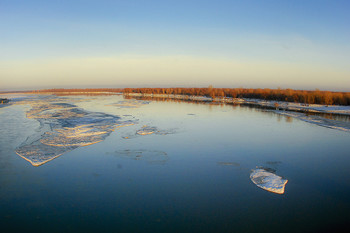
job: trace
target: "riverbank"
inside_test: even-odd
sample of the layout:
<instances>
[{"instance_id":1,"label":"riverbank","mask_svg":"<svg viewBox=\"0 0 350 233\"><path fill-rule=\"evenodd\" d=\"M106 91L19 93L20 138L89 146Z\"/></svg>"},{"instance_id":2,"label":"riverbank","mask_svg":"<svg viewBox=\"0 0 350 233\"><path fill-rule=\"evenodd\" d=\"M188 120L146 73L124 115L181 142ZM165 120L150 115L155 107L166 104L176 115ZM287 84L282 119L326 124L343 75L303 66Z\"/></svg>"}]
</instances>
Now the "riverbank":
<instances>
[{"instance_id":1,"label":"riverbank","mask_svg":"<svg viewBox=\"0 0 350 233\"><path fill-rule=\"evenodd\" d=\"M218 98L214 98L203 96L186 95L164 94L135 93L124 93L124 96L139 98L145 97L148 98L158 98L173 99L189 101L206 102L211 102L229 104L242 104L255 105L273 109L280 110L300 112L325 113L331 114L348 115L350 116L350 106L331 105L309 104L298 103L290 102L266 100L257 99L241 98L232 98L228 97Z\"/></svg>"},{"instance_id":2,"label":"riverbank","mask_svg":"<svg viewBox=\"0 0 350 233\"><path fill-rule=\"evenodd\" d=\"M328 114L343 115L350 116L350 106L336 105L309 104L292 102L268 100L248 98L217 97L214 98L206 96L189 95L175 94L163 94L141 93L129 93L124 91L124 93L120 92L113 92L103 91L97 92L96 90L91 92L87 91L66 92L62 91L57 93L55 92L24 92L22 93L35 95L40 94L51 94L60 96L63 95L120 95L122 94L127 97L138 98L155 98L169 99L198 102L209 103L236 104L243 104L262 107L275 110L280 110L297 112L308 113L319 113ZM15 93L17 98L21 97L19 93ZM16 98L12 99L15 100Z\"/></svg>"}]
</instances>

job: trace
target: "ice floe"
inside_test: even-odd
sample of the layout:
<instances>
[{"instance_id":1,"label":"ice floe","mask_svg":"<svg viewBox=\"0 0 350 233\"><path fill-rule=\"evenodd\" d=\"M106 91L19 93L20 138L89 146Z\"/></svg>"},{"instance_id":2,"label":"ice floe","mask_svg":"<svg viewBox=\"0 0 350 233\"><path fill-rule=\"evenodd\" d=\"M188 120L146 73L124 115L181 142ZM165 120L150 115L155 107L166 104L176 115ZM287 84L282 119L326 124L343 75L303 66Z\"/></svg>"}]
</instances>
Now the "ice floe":
<instances>
[{"instance_id":1,"label":"ice floe","mask_svg":"<svg viewBox=\"0 0 350 233\"><path fill-rule=\"evenodd\" d=\"M29 144L25 144L17 148L15 152L24 159L28 161L34 166L39 166L52 160L56 158L65 153L77 148L78 147L56 147L43 144L39 142Z\"/></svg>"},{"instance_id":2,"label":"ice floe","mask_svg":"<svg viewBox=\"0 0 350 233\"><path fill-rule=\"evenodd\" d=\"M137 122L137 120L132 121L130 120L122 122L121 122L116 125L117 128L125 127L135 125Z\"/></svg>"},{"instance_id":3,"label":"ice floe","mask_svg":"<svg viewBox=\"0 0 350 233\"><path fill-rule=\"evenodd\" d=\"M94 144L103 141L113 131L117 128L134 124L134 121L121 121L120 117L114 115L98 112L92 112L81 109L75 105L70 103L66 103L67 99L59 97L51 97L53 96L44 97L38 96L37 98L29 99L22 102L22 104L29 104L32 108L26 113L27 117L39 121L40 126L36 133L31 136L17 148L15 152L35 166L41 165L67 152L79 147Z\"/></svg>"},{"instance_id":4,"label":"ice floe","mask_svg":"<svg viewBox=\"0 0 350 233\"><path fill-rule=\"evenodd\" d=\"M150 103L149 101L137 100L133 99L129 99L127 100L123 100L116 103L110 104L106 106L115 106L121 108L137 108Z\"/></svg>"},{"instance_id":5,"label":"ice floe","mask_svg":"<svg viewBox=\"0 0 350 233\"><path fill-rule=\"evenodd\" d=\"M258 168L252 170L250 176L251 181L256 185L261 188L267 191L279 194L283 194L285 190L285 185L287 184L288 180L284 179L281 178L283 177L278 176L264 168Z\"/></svg>"},{"instance_id":6,"label":"ice floe","mask_svg":"<svg viewBox=\"0 0 350 233\"><path fill-rule=\"evenodd\" d=\"M142 128L137 130L134 135L128 135L122 138L129 139L131 139L141 135L142 136L153 134L160 135L165 135L172 134L176 133L176 129L164 129L162 130L154 126L151 126L146 125L142 126Z\"/></svg>"},{"instance_id":7,"label":"ice floe","mask_svg":"<svg viewBox=\"0 0 350 233\"><path fill-rule=\"evenodd\" d=\"M152 134L159 131L157 129L156 127L144 126L143 125L142 129L138 130L136 133L140 135L147 135Z\"/></svg>"}]
</instances>

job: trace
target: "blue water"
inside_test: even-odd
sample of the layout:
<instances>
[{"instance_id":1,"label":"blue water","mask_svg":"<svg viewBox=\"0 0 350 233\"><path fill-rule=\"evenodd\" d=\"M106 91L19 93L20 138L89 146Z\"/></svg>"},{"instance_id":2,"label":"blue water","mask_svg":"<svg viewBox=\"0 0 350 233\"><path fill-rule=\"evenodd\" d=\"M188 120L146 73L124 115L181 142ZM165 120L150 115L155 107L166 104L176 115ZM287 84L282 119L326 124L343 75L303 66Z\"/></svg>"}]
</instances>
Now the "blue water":
<instances>
[{"instance_id":1,"label":"blue water","mask_svg":"<svg viewBox=\"0 0 350 233\"><path fill-rule=\"evenodd\" d=\"M74 104L86 111L101 112L118 116L126 120L132 119L136 124L116 129L102 142L76 149L36 168L15 153L16 148L35 132L39 126L38 120L26 118L25 114L31 107L27 104L14 104L0 109L0 232L336 232L346 226L350 217L350 133L326 128L276 114L262 109L240 106L151 101L136 108L126 108L109 105L122 100L123 96L72 96L60 101ZM259 166L274 169L278 175L288 180L284 195L275 194L259 188L249 179L251 170ZM170 133L166 134L135 135L145 124Z\"/></svg>"}]
</instances>

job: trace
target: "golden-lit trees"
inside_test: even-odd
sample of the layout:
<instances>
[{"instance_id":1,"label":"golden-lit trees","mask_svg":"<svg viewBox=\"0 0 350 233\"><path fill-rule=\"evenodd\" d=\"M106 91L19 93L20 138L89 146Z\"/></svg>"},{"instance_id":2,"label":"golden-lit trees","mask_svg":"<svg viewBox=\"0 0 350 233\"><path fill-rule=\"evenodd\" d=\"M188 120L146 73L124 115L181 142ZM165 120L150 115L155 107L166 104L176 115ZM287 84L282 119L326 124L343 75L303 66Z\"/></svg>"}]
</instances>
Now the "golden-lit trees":
<instances>
[{"instance_id":1,"label":"golden-lit trees","mask_svg":"<svg viewBox=\"0 0 350 233\"><path fill-rule=\"evenodd\" d=\"M123 89L124 93L141 93L168 94L179 94L184 95L205 96L214 98L216 97L220 98L224 97L241 98L252 98L268 100L281 101L296 102L310 104L324 104L329 105L333 104L338 105L350 105L350 93L346 92L339 92L321 91L317 89L315 91L311 91L287 89L255 89L233 88L213 88L211 85L207 88L133 88L135 89L127 88Z\"/></svg>"},{"instance_id":2,"label":"golden-lit trees","mask_svg":"<svg viewBox=\"0 0 350 233\"><path fill-rule=\"evenodd\" d=\"M350 105L350 92L339 92L321 91L317 89L313 91L285 89L255 89L233 88L213 88L211 85L206 88L126 88L122 89L114 88L97 88L75 89L50 89L31 91L37 93L77 93L81 92L92 93L104 92L119 93L121 92L126 93L158 94L168 94L166 95L175 94L183 95L204 96L215 98L231 97L234 98L252 98L268 100L281 101L296 102L308 104L343 105Z\"/></svg>"}]
</instances>

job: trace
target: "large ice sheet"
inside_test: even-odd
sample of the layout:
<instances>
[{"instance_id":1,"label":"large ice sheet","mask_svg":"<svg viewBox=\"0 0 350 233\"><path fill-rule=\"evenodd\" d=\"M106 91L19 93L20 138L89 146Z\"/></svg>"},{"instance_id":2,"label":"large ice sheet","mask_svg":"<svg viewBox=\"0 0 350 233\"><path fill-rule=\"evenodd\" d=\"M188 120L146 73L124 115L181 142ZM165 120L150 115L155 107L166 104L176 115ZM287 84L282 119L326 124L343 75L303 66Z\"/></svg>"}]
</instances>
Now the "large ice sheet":
<instances>
[{"instance_id":1,"label":"large ice sheet","mask_svg":"<svg viewBox=\"0 0 350 233\"><path fill-rule=\"evenodd\" d=\"M285 185L287 184L288 180L284 179L281 178L283 177L278 176L273 173L266 170L267 169L260 168L256 168L258 169L253 169L250 175L250 178L254 184L255 184L259 187L267 191L279 194L283 194L285 190Z\"/></svg>"},{"instance_id":2,"label":"large ice sheet","mask_svg":"<svg viewBox=\"0 0 350 233\"><path fill-rule=\"evenodd\" d=\"M38 96L35 98L27 99L17 104L28 104L32 108L26 113L27 117L39 121L40 126L36 133L31 136L16 149L16 153L28 161L35 166L41 165L67 152L79 147L94 144L103 141L113 131L118 127L132 125L133 121L121 122L120 117L104 113L86 111L71 103L67 103L67 99L61 97L47 96L46 97Z\"/></svg>"},{"instance_id":3,"label":"large ice sheet","mask_svg":"<svg viewBox=\"0 0 350 233\"><path fill-rule=\"evenodd\" d=\"M28 144L24 144L21 146L17 148L15 152L24 159L28 161L34 166L39 166L48 162L56 158L65 153L77 148L78 147L55 147L46 145L36 141L36 142Z\"/></svg>"}]
</instances>

